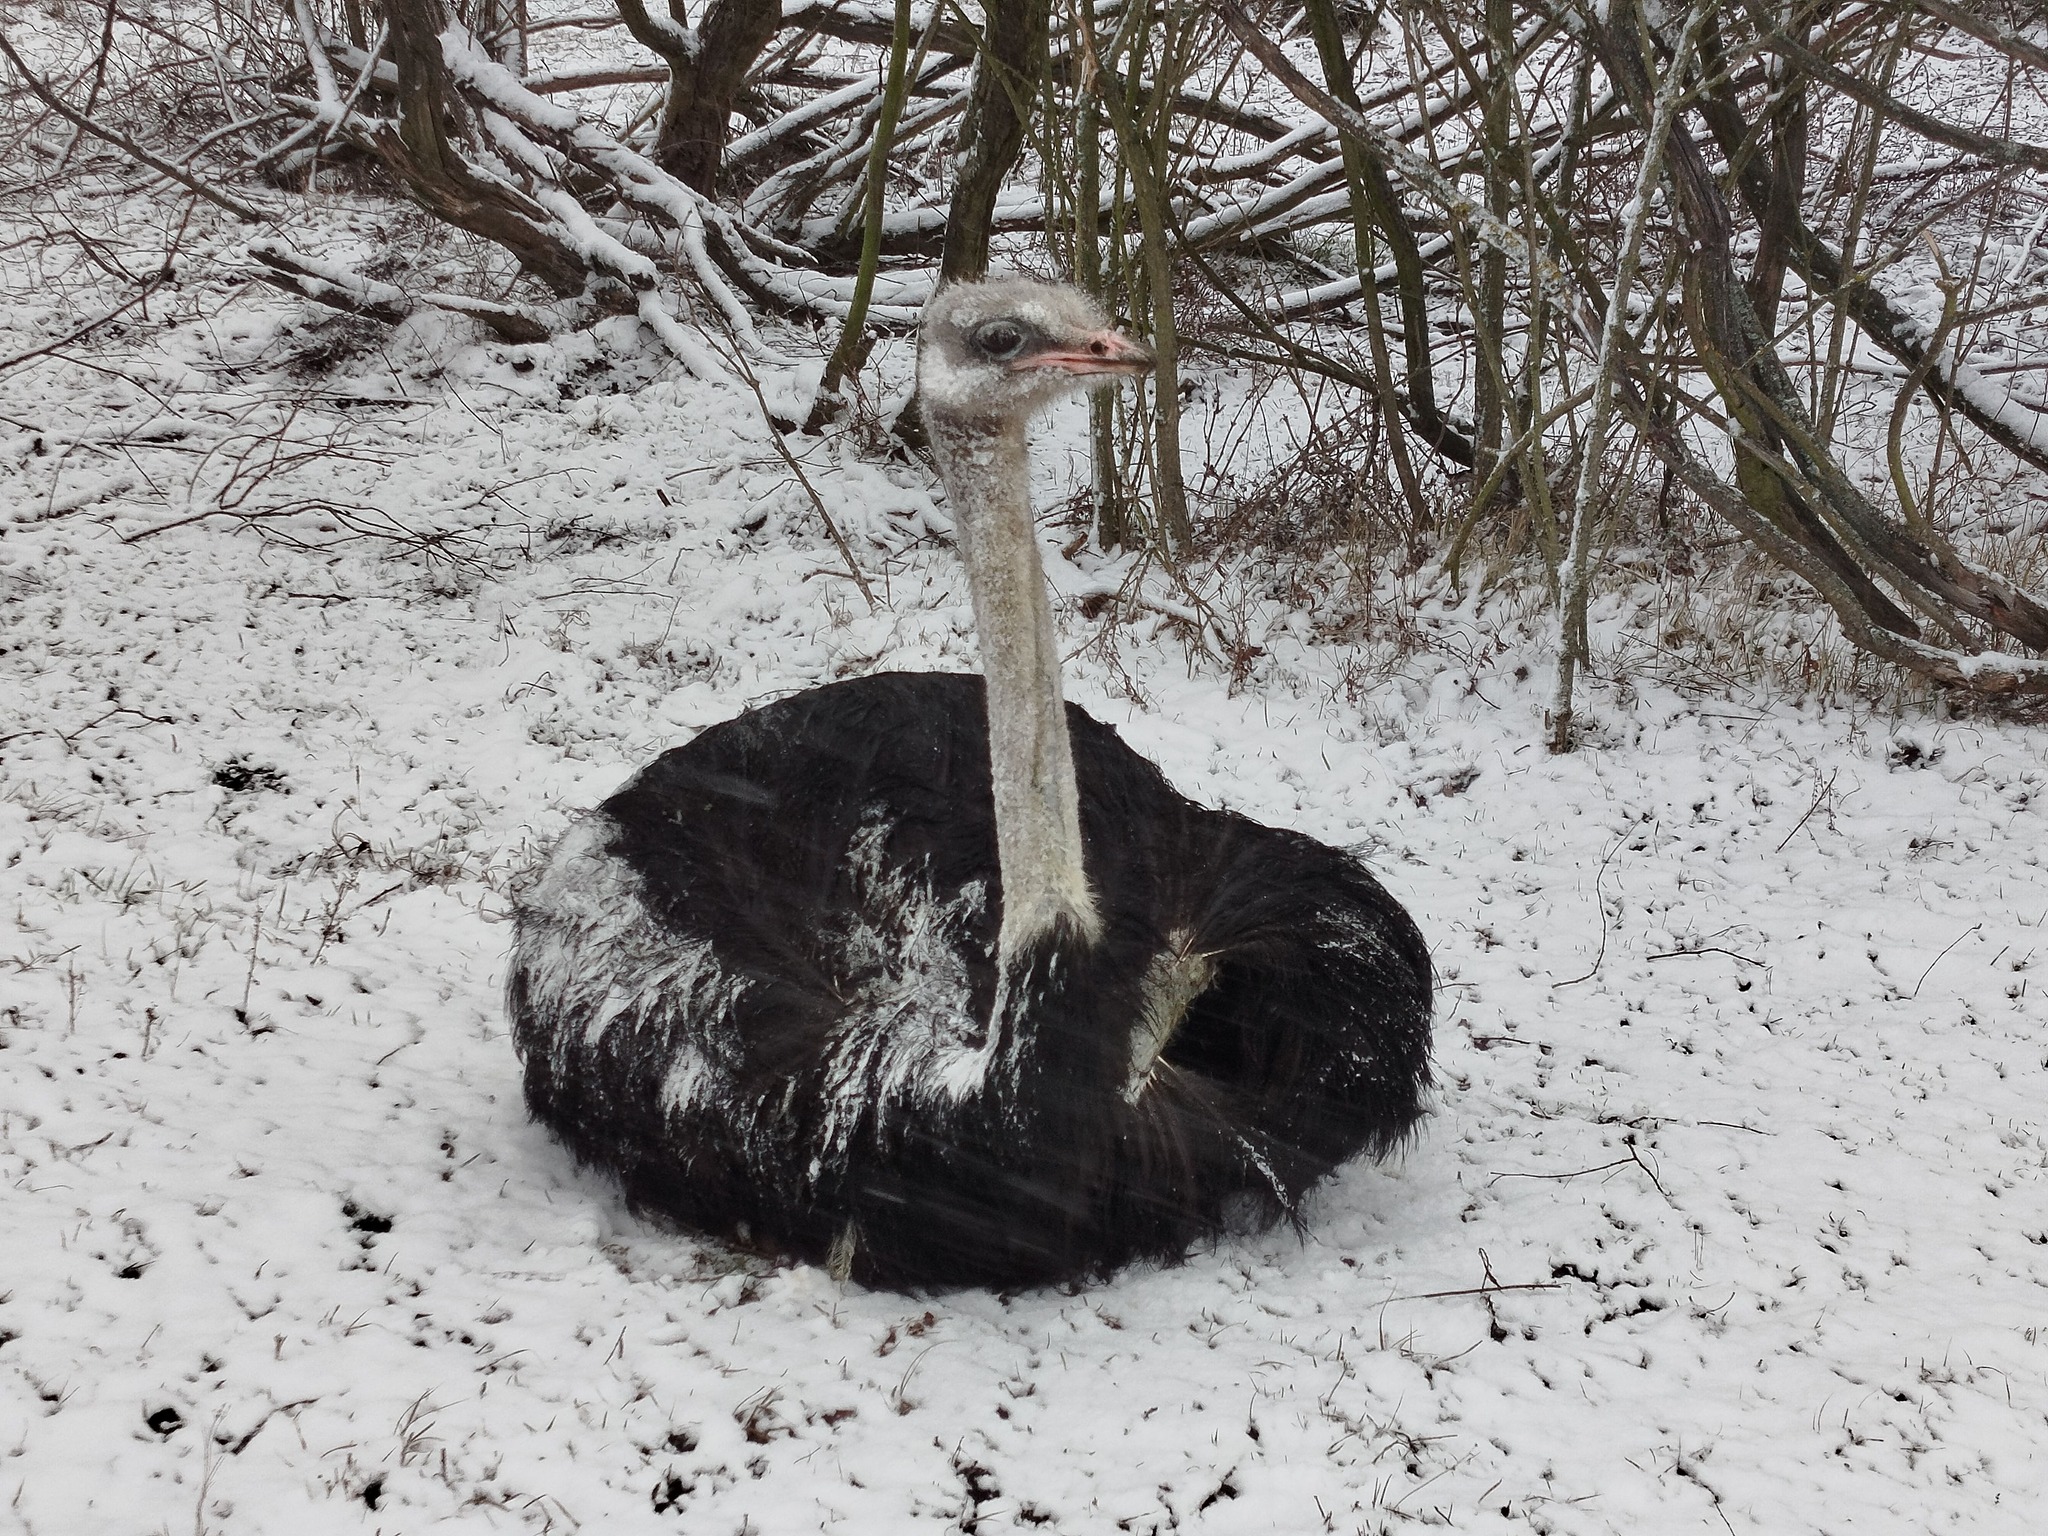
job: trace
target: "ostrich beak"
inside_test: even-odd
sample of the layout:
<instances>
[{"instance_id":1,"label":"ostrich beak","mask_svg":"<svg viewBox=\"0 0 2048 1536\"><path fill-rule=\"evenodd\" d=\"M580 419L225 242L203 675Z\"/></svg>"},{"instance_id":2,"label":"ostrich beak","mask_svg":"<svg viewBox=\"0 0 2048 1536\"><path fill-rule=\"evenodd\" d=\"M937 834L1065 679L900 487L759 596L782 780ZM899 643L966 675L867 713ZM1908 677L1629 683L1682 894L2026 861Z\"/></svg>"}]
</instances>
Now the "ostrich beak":
<instances>
[{"instance_id":1,"label":"ostrich beak","mask_svg":"<svg viewBox=\"0 0 2048 1536\"><path fill-rule=\"evenodd\" d=\"M1106 375L1141 376L1152 371L1156 361L1154 350L1140 342L1111 329L1084 334L1071 341L1035 353L1013 365L1017 371L1044 370L1079 376Z\"/></svg>"}]
</instances>

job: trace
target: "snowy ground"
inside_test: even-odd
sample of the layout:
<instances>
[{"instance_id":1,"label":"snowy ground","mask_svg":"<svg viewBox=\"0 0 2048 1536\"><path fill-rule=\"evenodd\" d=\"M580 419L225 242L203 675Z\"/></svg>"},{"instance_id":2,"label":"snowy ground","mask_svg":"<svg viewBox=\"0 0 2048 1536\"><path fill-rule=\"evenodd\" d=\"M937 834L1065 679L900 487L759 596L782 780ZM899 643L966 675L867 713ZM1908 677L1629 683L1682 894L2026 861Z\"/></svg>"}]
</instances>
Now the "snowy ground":
<instances>
[{"instance_id":1,"label":"snowy ground","mask_svg":"<svg viewBox=\"0 0 2048 1536\"><path fill-rule=\"evenodd\" d=\"M1438 1111L1405 1159L1347 1170L1318 1200L1305 1241L1284 1233L1076 1291L906 1299L756 1264L633 1219L524 1118L499 1003L504 876L656 749L767 697L869 669L970 667L964 588L923 475L817 449L807 474L844 521L882 602L869 612L768 440L752 395L663 376L630 396L576 393L660 370L615 326L579 354L400 335L322 382L331 399L287 423L275 361L318 339L281 330L278 305L241 299L111 373L50 361L15 373L0 445L0 1528L35 1534L490 1531L1037 1532L2016 1532L2036 1528L2048 1475L2048 1033L2031 963L2048 960L2048 760L2038 733L1596 685L1588 750L1554 759L1538 747L1543 650L1487 611L1429 611L1422 649L1384 681L1278 623L1244 691L1148 619L1074 660L1069 690L1199 797L1368 850L1432 941L1441 969ZM407 526L475 529L457 565L361 543L299 551L212 520L122 541L200 507L272 427L346 451L255 476L252 506L324 499L278 527L317 543L380 509ZM1056 580L1071 594L1104 577L1057 559ZM1072 459L1049 455L1040 496L1059 495Z\"/></svg>"}]
</instances>

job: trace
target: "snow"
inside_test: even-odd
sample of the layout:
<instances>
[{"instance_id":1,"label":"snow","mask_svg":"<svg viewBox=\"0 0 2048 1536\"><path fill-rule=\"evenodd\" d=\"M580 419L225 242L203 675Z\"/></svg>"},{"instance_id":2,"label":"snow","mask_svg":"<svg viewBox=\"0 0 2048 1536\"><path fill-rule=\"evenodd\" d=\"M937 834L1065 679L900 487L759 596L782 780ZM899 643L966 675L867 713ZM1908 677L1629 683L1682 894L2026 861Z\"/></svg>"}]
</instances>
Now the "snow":
<instances>
[{"instance_id":1,"label":"snow","mask_svg":"<svg viewBox=\"0 0 2048 1536\"><path fill-rule=\"evenodd\" d=\"M390 331L287 411L308 310L246 288L108 372L53 358L14 374L0 448L0 1450L0 1531L354 1534L377 1531L992 1532L2017 1532L2033 1528L2048 1478L2048 1051L2031 967L2048 952L2048 753L2025 728L1680 691L1644 674L1588 684L1589 744L1561 758L1540 747L1546 630L1495 604L1423 602L1397 666L1264 614L1262 657L1244 689L1178 639L1165 583L1108 637L1063 601L1069 691L1201 799L1366 850L1428 935L1441 968L1436 1112L1404 1157L1342 1172L1289 1231L1072 1290L912 1297L870 1292L639 1222L525 1118L499 999L510 878L652 753L752 704L867 669L972 666L966 587L923 472L791 437L884 600L863 605L743 388L682 377L628 317L549 346L503 347L438 314ZM215 515L130 542L122 537L222 504L164 422L225 463L271 430L348 451L279 463L250 499L270 538ZM1084 465L1072 409L1048 426L1036 471L1048 507ZM1113 591L1118 571L1046 529L1058 591ZM405 549L350 534L381 523L454 535ZM1618 655L1621 609L1595 612L1596 652Z\"/></svg>"}]
</instances>

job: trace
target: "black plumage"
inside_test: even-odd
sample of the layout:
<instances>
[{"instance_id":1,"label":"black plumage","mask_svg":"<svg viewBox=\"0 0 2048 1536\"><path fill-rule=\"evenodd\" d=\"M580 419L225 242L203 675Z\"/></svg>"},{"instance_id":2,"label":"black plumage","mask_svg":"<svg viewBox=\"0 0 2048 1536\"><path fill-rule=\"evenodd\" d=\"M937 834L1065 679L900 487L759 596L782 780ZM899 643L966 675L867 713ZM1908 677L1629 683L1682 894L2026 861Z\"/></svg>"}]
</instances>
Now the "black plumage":
<instances>
[{"instance_id":1,"label":"black plumage","mask_svg":"<svg viewBox=\"0 0 2048 1536\"><path fill-rule=\"evenodd\" d=\"M1099 944L1056 933L1029 956L996 1021L998 896L984 687L974 676L885 674L817 689L738 717L659 757L607 803L585 831L628 878L582 923L528 907L510 1002L532 1110L586 1160L619 1176L630 1202L695 1228L826 1264L878 1285L1015 1284L1105 1271L1137 1258L1173 1260L1207 1237L1292 1215L1305 1189L1352 1155L1390 1151L1415 1125L1427 1070L1431 984L1429 956L1413 923L1356 858L1308 838L1189 802L1107 726L1069 705L1087 862L1105 924ZM579 1009L548 978L619 971L622 926L670 952L708 943L733 991L713 1010L655 984L599 1033L592 1028L611 991ZM1145 983L1158 955L1202 956L1215 976L1186 1010L1136 1099L1127 1094ZM890 1079L893 1071L931 1072L979 1048L1000 1064L1014 1046L1017 1063L957 1102ZM925 959L869 942L919 920L962 962L957 976L902 973ZM677 1059L712 1057L722 1081L681 1110L665 1101ZM841 1038L851 1028L887 1039L868 1053ZM842 1139L821 1134L834 1113L858 1119Z\"/></svg>"}]
</instances>

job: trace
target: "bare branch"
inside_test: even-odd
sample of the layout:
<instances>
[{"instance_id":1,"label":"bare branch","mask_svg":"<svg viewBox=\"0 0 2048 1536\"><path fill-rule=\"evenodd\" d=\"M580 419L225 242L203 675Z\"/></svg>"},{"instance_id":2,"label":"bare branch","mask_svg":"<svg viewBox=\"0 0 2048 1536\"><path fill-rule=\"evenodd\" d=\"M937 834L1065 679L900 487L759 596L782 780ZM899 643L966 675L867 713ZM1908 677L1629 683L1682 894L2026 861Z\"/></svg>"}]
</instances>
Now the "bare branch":
<instances>
[{"instance_id":1,"label":"bare branch","mask_svg":"<svg viewBox=\"0 0 2048 1536\"><path fill-rule=\"evenodd\" d=\"M221 191L188 164L180 165L155 154L124 134L69 106L28 64L0 32L0 49L28 88L50 108L81 129L114 146L133 159L249 223L266 223L275 215Z\"/></svg>"}]
</instances>

